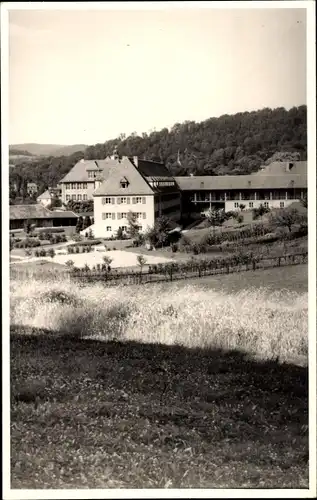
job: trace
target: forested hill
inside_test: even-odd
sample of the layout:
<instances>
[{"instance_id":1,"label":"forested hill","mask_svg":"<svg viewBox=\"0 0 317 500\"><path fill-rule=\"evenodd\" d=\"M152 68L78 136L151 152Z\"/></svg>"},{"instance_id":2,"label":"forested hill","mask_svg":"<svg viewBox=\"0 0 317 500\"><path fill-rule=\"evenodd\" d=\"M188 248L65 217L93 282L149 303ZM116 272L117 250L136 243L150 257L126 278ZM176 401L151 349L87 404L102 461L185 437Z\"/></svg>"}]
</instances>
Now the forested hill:
<instances>
[{"instance_id":1,"label":"forested hill","mask_svg":"<svg viewBox=\"0 0 317 500\"><path fill-rule=\"evenodd\" d=\"M198 175L248 174L254 171L277 151L297 151L301 153L301 158L306 160L306 115L307 111L306 106L299 106L286 111L283 107L272 110L267 108L259 111L239 113L234 115L224 115L218 118L212 118L199 123L188 121L182 124L175 124L171 130L165 129L140 136L136 134L89 147L85 150L85 158L102 158L112 153L114 146L117 145L118 153L123 156L133 155L155 160L161 160L165 162L173 174L184 175L191 173ZM178 162L178 150L180 163Z\"/></svg>"},{"instance_id":2,"label":"forested hill","mask_svg":"<svg viewBox=\"0 0 317 500\"><path fill-rule=\"evenodd\" d=\"M14 176L19 175L28 180L37 182L43 187L56 184L62 177L83 155L88 159L100 159L112 154L115 147L121 156L137 156L165 162L167 166L174 175L187 175L191 173L201 175L248 174L256 170L277 152L299 152L302 160L306 160L307 144L307 106L299 106L287 111L283 108L272 109L266 108L258 111L238 113L234 115L225 115L198 123L191 121L174 125L171 130L164 129L140 136L133 134L127 137L122 134L119 138L107 141L105 143L87 147L84 153L79 152L69 156L43 158L36 161L23 164L14 169Z\"/></svg>"}]
</instances>

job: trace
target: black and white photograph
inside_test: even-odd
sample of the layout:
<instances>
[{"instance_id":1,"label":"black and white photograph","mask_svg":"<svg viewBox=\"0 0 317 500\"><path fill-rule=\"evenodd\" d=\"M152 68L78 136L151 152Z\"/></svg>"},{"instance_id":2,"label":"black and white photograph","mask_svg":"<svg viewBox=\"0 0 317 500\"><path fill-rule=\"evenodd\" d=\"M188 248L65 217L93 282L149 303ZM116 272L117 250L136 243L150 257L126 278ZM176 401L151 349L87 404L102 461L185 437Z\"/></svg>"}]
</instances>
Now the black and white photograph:
<instances>
[{"instance_id":1,"label":"black and white photograph","mask_svg":"<svg viewBox=\"0 0 317 500\"><path fill-rule=\"evenodd\" d=\"M4 499L71 498L154 498L247 497L312 498L316 496L316 86L315 1L245 2L2 2L1 9L2 183L3 387Z\"/></svg>"}]
</instances>

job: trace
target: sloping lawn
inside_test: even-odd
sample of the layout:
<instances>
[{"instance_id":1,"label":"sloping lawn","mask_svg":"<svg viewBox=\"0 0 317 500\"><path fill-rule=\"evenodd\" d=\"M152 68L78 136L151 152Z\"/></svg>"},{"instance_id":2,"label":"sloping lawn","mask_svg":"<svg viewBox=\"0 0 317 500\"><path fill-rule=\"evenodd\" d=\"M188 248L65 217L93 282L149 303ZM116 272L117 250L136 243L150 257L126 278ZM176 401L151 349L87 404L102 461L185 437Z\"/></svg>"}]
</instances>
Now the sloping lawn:
<instances>
[{"instance_id":1,"label":"sloping lawn","mask_svg":"<svg viewBox=\"0 0 317 500\"><path fill-rule=\"evenodd\" d=\"M254 362L238 351L188 349L177 346L149 345L135 342L104 342L54 337L48 332L35 332L37 336L25 336L25 329L12 327L11 340L11 475L12 488L249 488L308 488L307 385L307 369L274 362Z\"/></svg>"}]
</instances>

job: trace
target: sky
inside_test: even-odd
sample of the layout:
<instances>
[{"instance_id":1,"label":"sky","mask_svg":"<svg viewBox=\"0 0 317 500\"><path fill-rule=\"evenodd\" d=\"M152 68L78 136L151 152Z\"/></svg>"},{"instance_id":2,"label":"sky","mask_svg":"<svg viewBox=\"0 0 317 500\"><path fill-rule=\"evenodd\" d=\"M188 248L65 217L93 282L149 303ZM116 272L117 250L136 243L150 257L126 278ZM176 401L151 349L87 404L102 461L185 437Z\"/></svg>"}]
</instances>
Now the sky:
<instances>
[{"instance_id":1,"label":"sky","mask_svg":"<svg viewBox=\"0 0 317 500\"><path fill-rule=\"evenodd\" d=\"M10 10L9 15L9 143L93 144L117 137L120 133L145 132L162 129L187 120L201 121L207 118L270 107L291 107L306 104L306 9L213 9L182 8L153 10L80 10Z\"/></svg>"}]
</instances>

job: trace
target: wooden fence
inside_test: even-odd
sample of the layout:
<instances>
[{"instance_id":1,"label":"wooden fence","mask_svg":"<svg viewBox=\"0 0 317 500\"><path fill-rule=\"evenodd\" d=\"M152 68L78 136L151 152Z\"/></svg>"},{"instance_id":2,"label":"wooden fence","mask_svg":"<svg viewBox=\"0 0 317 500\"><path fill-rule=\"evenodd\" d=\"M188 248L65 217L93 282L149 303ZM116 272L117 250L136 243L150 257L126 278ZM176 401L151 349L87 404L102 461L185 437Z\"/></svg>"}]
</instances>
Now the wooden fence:
<instances>
[{"instance_id":1,"label":"wooden fence","mask_svg":"<svg viewBox=\"0 0 317 500\"><path fill-rule=\"evenodd\" d=\"M172 267L167 271L161 273L135 272L130 272L126 273L113 271L109 273L78 271L69 274L71 280L78 283L87 283L100 282L107 286L143 284L182 280L186 279L199 278L209 276L264 269L293 265L303 264L308 262L308 251L303 253L291 254L275 257L270 257L264 258L258 261L254 260L246 264L239 264L234 266L226 265L209 269L198 268L194 270L188 271L174 270Z\"/></svg>"}]
</instances>

